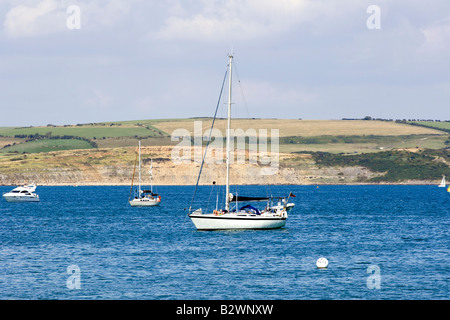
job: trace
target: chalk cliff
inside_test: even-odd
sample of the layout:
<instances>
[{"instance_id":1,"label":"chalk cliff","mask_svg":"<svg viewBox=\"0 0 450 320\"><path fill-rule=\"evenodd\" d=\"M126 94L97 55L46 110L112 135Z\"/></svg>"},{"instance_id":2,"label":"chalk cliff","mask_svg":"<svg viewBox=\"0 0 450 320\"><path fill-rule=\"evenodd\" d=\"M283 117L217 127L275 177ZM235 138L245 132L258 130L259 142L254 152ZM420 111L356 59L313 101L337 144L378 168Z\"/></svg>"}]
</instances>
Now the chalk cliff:
<instances>
[{"instance_id":1,"label":"chalk cliff","mask_svg":"<svg viewBox=\"0 0 450 320\"><path fill-rule=\"evenodd\" d=\"M40 185L130 185L134 174L134 180L137 184L136 157L136 148L113 148L109 149L83 150L62 151L38 154L21 154L5 155L0 157L0 185L19 185L25 183L34 182ZM263 165L260 160L253 164L249 163L249 156L248 151L242 164L236 163L231 164L230 183L238 185L253 184L353 184L363 183L367 180L377 175L365 168L359 167L332 167L320 168L309 154L294 155L290 154L279 154L277 158L279 162L267 161ZM150 159L153 159L153 185L192 185L196 183L200 167L200 160L194 157L196 150L191 150L191 158L183 161L174 161L173 147L169 146L142 147L142 180L143 184L149 184ZM212 183L225 184L225 164L206 163L203 168L200 184L207 185ZM427 183L418 181L412 183Z\"/></svg>"}]
</instances>

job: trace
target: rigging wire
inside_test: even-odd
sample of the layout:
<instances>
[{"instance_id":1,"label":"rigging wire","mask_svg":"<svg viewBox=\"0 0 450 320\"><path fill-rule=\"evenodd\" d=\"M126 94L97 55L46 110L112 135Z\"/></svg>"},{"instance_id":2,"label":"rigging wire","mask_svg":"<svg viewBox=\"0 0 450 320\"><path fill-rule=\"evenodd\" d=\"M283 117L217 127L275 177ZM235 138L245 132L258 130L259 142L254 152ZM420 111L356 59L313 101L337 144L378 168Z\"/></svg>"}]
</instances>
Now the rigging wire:
<instances>
[{"instance_id":1,"label":"rigging wire","mask_svg":"<svg viewBox=\"0 0 450 320\"><path fill-rule=\"evenodd\" d=\"M136 152L136 159L135 157L134 167L132 181L130 189L130 192L128 200L129 201L131 200L131 196L133 188L134 178L135 177L136 165L138 157L138 155Z\"/></svg>"},{"instance_id":2,"label":"rigging wire","mask_svg":"<svg viewBox=\"0 0 450 320\"><path fill-rule=\"evenodd\" d=\"M243 100L245 109L247 113L247 115L250 121L250 122L252 126L252 119L250 115L250 114L246 100L243 89L242 85L237 68L236 64L235 60L233 64L235 72L239 85L240 90L242 95Z\"/></svg>"},{"instance_id":3,"label":"rigging wire","mask_svg":"<svg viewBox=\"0 0 450 320\"><path fill-rule=\"evenodd\" d=\"M233 64L235 72L239 85L240 90L242 95L243 100L245 109L247 113L248 118L250 121L250 126L251 128L254 127L254 123L249 111L248 107L244 93L242 84L240 79L239 74L237 70L237 66L235 60ZM268 190L269 195L272 196L272 192L269 184L266 184L266 187Z\"/></svg>"},{"instance_id":4,"label":"rigging wire","mask_svg":"<svg viewBox=\"0 0 450 320\"><path fill-rule=\"evenodd\" d=\"M213 191L214 191L214 186L215 188L216 183L217 182L213 181L213 185L211 189L210 193L206 207L206 210L205 210L207 213L209 206L209 205Z\"/></svg>"},{"instance_id":5,"label":"rigging wire","mask_svg":"<svg viewBox=\"0 0 450 320\"><path fill-rule=\"evenodd\" d=\"M188 214L190 214L193 202L194 201L198 186L200 178L204 163L208 148L209 145L211 141L211 137L213 130L214 125L216 118L222 95L228 71L228 67L227 69L224 76L223 81L215 111L209 134L209 138L205 148L205 152L204 153L199 171L199 173L196 184L192 200L189 207Z\"/></svg>"}]
</instances>

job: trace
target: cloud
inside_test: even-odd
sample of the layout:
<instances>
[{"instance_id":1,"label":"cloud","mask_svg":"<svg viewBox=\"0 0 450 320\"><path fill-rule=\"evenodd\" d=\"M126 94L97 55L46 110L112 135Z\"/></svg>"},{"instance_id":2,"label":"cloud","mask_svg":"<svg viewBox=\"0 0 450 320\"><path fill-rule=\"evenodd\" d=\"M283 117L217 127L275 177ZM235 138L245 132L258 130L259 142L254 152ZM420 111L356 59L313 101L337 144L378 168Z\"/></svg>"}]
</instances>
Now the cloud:
<instances>
[{"instance_id":1,"label":"cloud","mask_svg":"<svg viewBox=\"0 0 450 320\"><path fill-rule=\"evenodd\" d=\"M75 1L67 0L42 0L33 5L13 5L7 13L3 24L5 33L10 38L14 38L38 36L52 34L69 30L67 29L67 20L74 12L67 12L68 6L75 5L80 8L81 28L93 30L97 27L112 27L121 19L127 16L133 3L140 0L127 1L125 0Z\"/></svg>"},{"instance_id":2,"label":"cloud","mask_svg":"<svg viewBox=\"0 0 450 320\"><path fill-rule=\"evenodd\" d=\"M307 0L280 0L276 1L268 0L216 1L203 1L197 12L187 13L188 10L181 9L181 1L175 4L172 0L172 7L178 9L173 11L174 15L170 16L165 20L165 24L157 31L152 34L155 38L164 40L185 39L215 41L222 41L226 39L250 39L275 34L281 32L302 21L306 16L303 15L308 2Z\"/></svg>"},{"instance_id":3,"label":"cloud","mask_svg":"<svg viewBox=\"0 0 450 320\"><path fill-rule=\"evenodd\" d=\"M81 4L80 5L87 27L102 26L111 27L117 24L122 18L127 17L131 10L132 4L136 2L136 0L105 0L101 1L87 1Z\"/></svg>"},{"instance_id":4,"label":"cloud","mask_svg":"<svg viewBox=\"0 0 450 320\"><path fill-rule=\"evenodd\" d=\"M2 52L0 59L0 95L2 103L27 112L17 121L49 123L85 122L155 116L166 118L212 115L226 64L226 50L234 46L239 74L246 77L242 83L249 114L256 117L270 117L335 118L357 116L404 117L413 107L417 110L423 105L423 115L433 112L447 116L449 96L448 75L450 71L450 15L450 1L437 0L431 5L419 0L362 0L276 0L0 0L0 45ZM365 23L370 16L365 9L373 3L381 7L381 30L369 30ZM80 6L81 30L68 30L67 24L69 4ZM6 126L16 118L4 116L0 120ZM239 99L240 88L234 88L233 99ZM74 112L57 113L61 105ZM242 107L242 117L248 116Z\"/></svg>"},{"instance_id":5,"label":"cloud","mask_svg":"<svg viewBox=\"0 0 450 320\"><path fill-rule=\"evenodd\" d=\"M12 38L21 37L25 37L52 33L63 30L65 26L65 20L64 18L65 12L60 10L60 4L55 0L42 0L35 6L18 5L9 10L5 17L4 24L5 31L7 36Z\"/></svg>"}]
</instances>

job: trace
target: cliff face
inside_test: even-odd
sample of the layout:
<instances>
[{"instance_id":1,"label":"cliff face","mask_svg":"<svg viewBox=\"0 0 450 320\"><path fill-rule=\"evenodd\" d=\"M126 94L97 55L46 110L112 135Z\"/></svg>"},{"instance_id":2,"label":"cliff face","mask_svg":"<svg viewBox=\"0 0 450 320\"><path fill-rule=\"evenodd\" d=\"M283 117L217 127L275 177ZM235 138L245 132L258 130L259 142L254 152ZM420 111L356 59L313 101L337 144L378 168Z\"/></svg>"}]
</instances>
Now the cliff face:
<instances>
[{"instance_id":1,"label":"cliff face","mask_svg":"<svg viewBox=\"0 0 450 320\"><path fill-rule=\"evenodd\" d=\"M40 185L130 185L134 174L134 183L137 184L138 174L135 170L136 158L135 148L119 148L115 149L100 149L92 151L82 150L55 152L41 154L17 155L5 155L0 157L0 185L17 185L34 182ZM330 167L322 168L318 167L312 157L308 155L279 154L279 164L268 163L264 164L249 164L247 152L245 164L231 164L230 183L239 185L252 184L343 184L348 183L352 184L363 183L376 175L365 168L359 167ZM192 185L196 183L200 167L199 161L188 160L181 163L174 162L172 154L173 147L164 147L159 146L142 148L142 169L141 178L143 184L150 184L150 158L153 159L153 185ZM218 184L225 184L225 166L221 164L207 164L203 167L200 184L209 185L214 181Z\"/></svg>"}]
</instances>

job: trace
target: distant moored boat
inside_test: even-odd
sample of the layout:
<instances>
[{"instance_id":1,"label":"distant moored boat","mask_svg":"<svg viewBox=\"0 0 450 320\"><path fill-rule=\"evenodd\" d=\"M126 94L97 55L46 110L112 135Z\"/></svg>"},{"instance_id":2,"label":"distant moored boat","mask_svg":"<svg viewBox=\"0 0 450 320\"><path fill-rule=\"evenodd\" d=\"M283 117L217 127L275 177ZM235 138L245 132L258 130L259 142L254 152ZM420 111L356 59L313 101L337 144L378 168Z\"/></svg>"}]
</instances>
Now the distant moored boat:
<instances>
[{"instance_id":1,"label":"distant moored boat","mask_svg":"<svg viewBox=\"0 0 450 320\"><path fill-rule=\"evenodd\" d=\"M438 187L446 187L446 183L445 176L444 174L440 184L439 183Z\"/></svg>"},{"instance_id":2,"label":"distant moored boat","mask_svg":"<svg viewBox=\"0 0 450 320\"><path fill-rule=\"evenodd\" d=\"M150 190L142 190L141 187L141 142L139 141L139 169L138 175L139 173L139 183L138 187L137 194L134 199L129 199L130 206L135 207L159 206L162 197L157 194L153 193L152 176L152 161L150 167L150 172L151 186ZM134 172L131 187L130 194L131 198L131 192L133 188Z\"/></svg>"}]
</instances>

